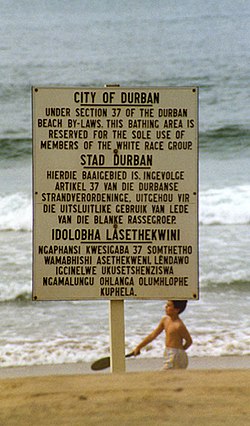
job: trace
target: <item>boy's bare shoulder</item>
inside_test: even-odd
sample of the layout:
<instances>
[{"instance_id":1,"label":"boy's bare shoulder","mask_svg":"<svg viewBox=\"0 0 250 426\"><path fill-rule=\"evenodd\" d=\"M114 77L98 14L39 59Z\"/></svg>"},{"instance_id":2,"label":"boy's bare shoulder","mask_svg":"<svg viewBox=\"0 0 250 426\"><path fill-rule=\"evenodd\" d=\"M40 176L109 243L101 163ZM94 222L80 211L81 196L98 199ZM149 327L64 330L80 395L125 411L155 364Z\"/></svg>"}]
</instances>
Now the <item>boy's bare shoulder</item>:
<instances>
[{"instance_id":1,"label":"boy's bare shoulder","mask_svg":"<svg viewBox=\"0 0 250 426\"><path fill-rule=\"evenodd\" d=\"M178 324L177 326L179 333L181 333L183 335L187 334L188 332L186 327L183 321L179 318Z\"/></svg>"},{"instance_id":2,"label":"boy's bare shoulder","mask_svg":"<svg viewBox=\"0 0 250 426\"><path fill-rule=\"evenodd\" d=\"M178 318L177 323L178 327L185 327L184 323L181 318Z\"/></svg>"},{"instance_id":3,"label":"boy's bare shoulder","mask_svg":"<svg viewBox=\"0 0 250 426\"><path fill-rule=\"evenodd\" d=\"M164 324L167 325L169 324L174 325L175 328L180 329L178 328L183 328L185 327L184 322L180 319L182 318L179 318L173 321L170 317L166 315L167 316L163 317Z\"/></svg>"},{"instance_id":4,"label":"boy's bare shoulder","mask_svg":"<svg viewBox=\"0 0 250 426\"><path fill-rule=\"evenodd\" d=\"M170 317L166 315L162 317L161 322L164 326L165 328L168 324L170 319Z\"/></svg>"}]
</instances>

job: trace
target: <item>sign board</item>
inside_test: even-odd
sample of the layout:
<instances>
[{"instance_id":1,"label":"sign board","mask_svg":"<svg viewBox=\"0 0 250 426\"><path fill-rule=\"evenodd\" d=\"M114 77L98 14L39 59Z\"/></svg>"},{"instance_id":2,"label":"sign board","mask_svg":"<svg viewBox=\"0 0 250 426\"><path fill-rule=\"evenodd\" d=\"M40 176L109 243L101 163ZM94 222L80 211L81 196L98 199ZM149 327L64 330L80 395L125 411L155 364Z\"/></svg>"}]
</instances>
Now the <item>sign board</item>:
<instances>
[{"instance_id":1,"label":"sign board","mask_svg":"<svg viewBox=\"0 0 250 426\"><path fill-rule=\"evenodd\" d=\"M198 146L198 91L196 87L180 88L131 88L109 87L102 88L50 87L33 87L33 198L34 202L33 247L33 300L134 299L198 299Z\"/></svg>"}]
</instances>

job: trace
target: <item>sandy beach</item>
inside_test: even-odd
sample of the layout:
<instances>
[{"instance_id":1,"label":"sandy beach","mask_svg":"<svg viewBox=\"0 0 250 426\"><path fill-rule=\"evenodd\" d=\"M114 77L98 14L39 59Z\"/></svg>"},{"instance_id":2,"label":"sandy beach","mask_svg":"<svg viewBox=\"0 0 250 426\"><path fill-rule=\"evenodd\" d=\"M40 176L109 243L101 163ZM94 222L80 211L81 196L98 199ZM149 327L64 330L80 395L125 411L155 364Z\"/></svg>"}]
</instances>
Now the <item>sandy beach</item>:
<instances>
[{"instance_id":1,"label":"sandy beach","mask_svg":"<svg viewBox=\"0 0 250 426\"><path fill-rule=\"evenodd\" d=\"M250 384L249 357L216 357L203 359L191 359L189 369L185 371L160 372L162 359L132 359L127 362L127 372L123 374L109 374L109 370L93 373L88 363L10 368L1 368L0 375L1 402L0 407L0 426L28 426L63 425L67 426L98 425L164 425L230 425L247 426L250 414L249 400Z\"/></svg>"}]
</instances>

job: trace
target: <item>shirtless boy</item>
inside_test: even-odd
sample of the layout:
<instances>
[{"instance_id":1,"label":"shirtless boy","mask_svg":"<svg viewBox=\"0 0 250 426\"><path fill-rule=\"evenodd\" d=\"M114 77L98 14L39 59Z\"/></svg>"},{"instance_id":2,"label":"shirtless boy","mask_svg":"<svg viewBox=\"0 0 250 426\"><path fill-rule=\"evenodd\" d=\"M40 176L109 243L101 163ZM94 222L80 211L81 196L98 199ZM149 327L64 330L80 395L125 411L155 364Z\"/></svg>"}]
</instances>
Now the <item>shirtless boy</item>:
<instances>
[{"instance_id":1,"label":"shirtless boy","mask_svg":"<svg viewBox=\"0 0 250 426\"><path fill-rule=\"evenodd\" d=\"M167 314L161 320L158 326L146 337L142 341L134 350L133 353L135 356L139 355L142 348L151 342L165 329L165 356L166 360L163 369L165 370L172 369L187 368L188 362L186 351L192 344L192 339L186 327L183 322L179 317L179 314L185 310L187 301L168 301L165 308Z\"/></svg>"}]
</instances>

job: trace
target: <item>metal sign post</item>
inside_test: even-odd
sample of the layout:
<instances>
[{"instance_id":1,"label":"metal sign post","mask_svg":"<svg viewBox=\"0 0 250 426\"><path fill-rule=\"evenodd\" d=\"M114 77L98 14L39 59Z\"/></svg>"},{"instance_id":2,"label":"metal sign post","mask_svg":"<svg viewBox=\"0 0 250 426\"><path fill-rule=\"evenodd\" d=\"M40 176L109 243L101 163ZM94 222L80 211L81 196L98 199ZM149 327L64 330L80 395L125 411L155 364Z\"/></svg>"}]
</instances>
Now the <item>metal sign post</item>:
<instances>
[{"instance_id":1,"label":"metal sign post","mask_svg":"<svg viewBox=\"0 0 250 426\"><path fill-rule=\"evenodd\" d=\"M111 372L118 373L125 372L125 337L124 314L124 300L111 300L109 303L110 336L111 361Z\"/></svg>"},{"instance_id":2,"label":"metal sign post","mask_svg":"<svg viewBox=\"0 0 250 426\"><path fill-rule=\"evenodd\" d=\"M111 363L110 367L112 373L120 373L125 372L125 330L124 317L125 319L124 310L124 300L110 300L109 305L109 319L110 339L110 343ZM121 87L118 85L107 85L104 87Z\"/></svg>"}]
</instances>

